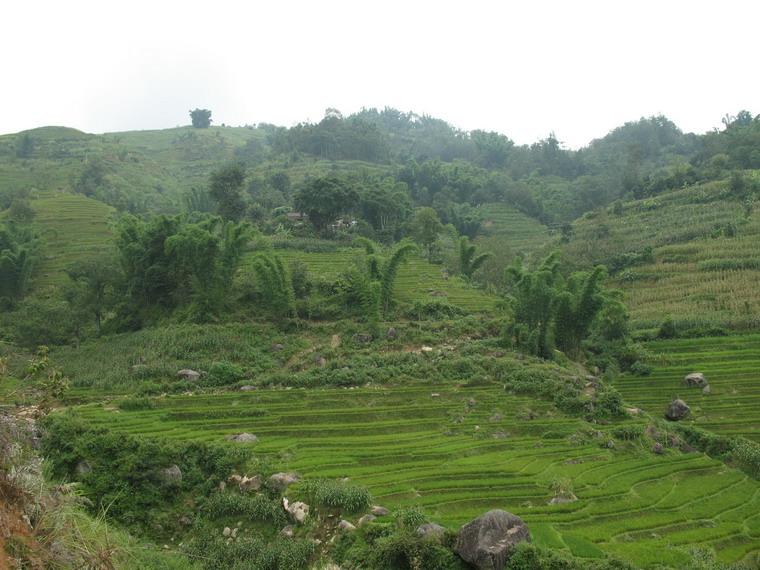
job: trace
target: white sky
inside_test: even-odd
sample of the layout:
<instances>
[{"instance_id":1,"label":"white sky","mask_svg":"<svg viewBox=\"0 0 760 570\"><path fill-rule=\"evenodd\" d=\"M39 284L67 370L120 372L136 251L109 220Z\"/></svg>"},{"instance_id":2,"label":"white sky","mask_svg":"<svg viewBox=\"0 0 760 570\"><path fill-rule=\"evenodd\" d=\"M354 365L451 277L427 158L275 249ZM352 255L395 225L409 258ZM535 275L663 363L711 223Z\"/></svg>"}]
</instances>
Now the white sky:
<instances>
[{"instance_id":1,"label":"white sky","mask_svg":"<svg viewBox=\"0 0 760 570\"><path fill-rule=\"evenodd\" d=\"M69 126L92 132L163 128L189 123L189 108L210 107L215 124L273 123L289 126L304 120L320 121L327 106L349 114L363 107L390 106L440 117L460 128L496 130L521 143L531 143L553 131L569 147L580 147L626 121L662 112L686 131L703 132L719 126L722 115L745 109L760 114L760 49L758 42L760 1L592 0L334 1L146 1L5 0L0 7L0 109L0 134L51 124Z\"/></svg>"}]
</instances>

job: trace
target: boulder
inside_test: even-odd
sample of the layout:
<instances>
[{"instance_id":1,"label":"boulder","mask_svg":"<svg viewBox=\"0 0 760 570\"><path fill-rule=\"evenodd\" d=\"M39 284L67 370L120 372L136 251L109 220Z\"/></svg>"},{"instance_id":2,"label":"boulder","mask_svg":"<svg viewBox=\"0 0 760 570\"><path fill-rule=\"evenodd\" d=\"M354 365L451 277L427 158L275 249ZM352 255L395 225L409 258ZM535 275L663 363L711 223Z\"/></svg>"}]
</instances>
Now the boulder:
<instances>
[{"instance_id":1,"label":"boulder","mask_svg":"<svg viewBox=\"0 0 760 570\"><path fill-rule=\"evenodd\" d=\"M318 355L314 357L314 364L320 367L325 367L327 363L326 359L322 356Z\"/></svg>"},{"instance_id":2,"label":"boulder","mask_svg":"<svg viewBox=\"0 0 760 570\"><path fill-rule=\"evenodd\" d=\"M421 537L426 538L442 539L446 531L444 527L435 523L426 523L419 526L416 530L416 534Z\"/></svg>"},{"instance_id":3,"label":"boulder","mask_svg":"<svg viewBox=\"0 0 760 570\"><path fill-rule=\"evenodd\" d=\"M375 505L376 506L372 506L371 511L370 509L371 514L377 517L386 516L390 514L390 510L386 508L381 506Z\"/></svg>"},{"instance_id":4,"label":"boulder","mask_svg":"<svg viewBox=\"0 0 760 570\"><path fill-rule=\"evenodd\" d=\"M375 515L371 514L366 514L359 519L357 523L359 527L365 526L373 521L377 518Z\"/></svg>"},{"instance_id":5,"label":"boulder","mask_svg":"<svg viewBox=\"0 0 760 570\"><path fill-rule=\"evenodd\" d=\"M287 538L293 538L295 533L293 525L289 525L285 527L280 531L281 535Z\"/></svg>"},{"instance_id":6,"label":"boulder","mask_svg":"<svg viewBox=\"0 0 760 570\"><path fill-rule=\"evenodd\" d=\"M702 392L704 395L708 395L711 394L711 388L709 384L703 387Z\"/></svg>"},{"instance_id":7,"label":"boulder","mask_svg":"<svg viewBox=\"0 0 760 570\"><path fill-rule=\"evenodd\" d=\"M273 343L271 346L271 351L276 352L282 351L284 348L283 344L277 343Z\"/></svg>"},{"instance_id":8,"label":"boulder","mask_svg":"<svg viewBox=\"0 0 760 570\"><path fill-rule=\"evenodd\" d=\"M358 334L354 334L352 338L355 343L361 343L359 344L370 343L373 339L372 334L356 333Z\"/></svg>"},{"instance_id":9,"label":"boulder","mask_svg":"<svg viewBox=\"0 0 760 570\"><path fill-rule=\"evenodd\" d=\"M699 372L695 372L689 374L685 376L683 380L684 384L688 387L697 387L701 388L705 387L709 383L703 373Z\"/></svg>"},{"instance_id":10,"label":"boulder","mask_svg":"<svg viewBox=\"0 0 760 570\"><path fill-rule=\"evenodd\" d=\"M222 533L224 537L230 537L232 533L232 531L230 527L224 527Z\"/></svg>"},{"instance_id":11,"label":"boulder","mask_svg":"<svg viewBox=\"0 0 760 570\"><path fill-rule=\"evenodd\" d=\"M249 391L254 391L258 388L256 386L250 385L244 385L239 388L240 391L248 392Z\"/></svg>"},{"instance_id":12,"label":"boulder","mask_svg":"<svg viewBox=\"0 0 760 570\"><path fill-rule=\"evenodd\" d=\"M663 445L659 442L655 442L652 447L652 453L660 455L664 453L664 449Z\"/></svg>"},{"instance_id":13,"label":"boulder","mask_svg":"<svg viewBox=\"0 0 760 570\"><path fill-rule=\"evenodd\" d=\"M550 505L559 505L571 503L576 502L578 499L574 494L570 493L571 494L561 495L552 498L548 503Z\"/></svg>"},{"instance_id":14,"label":"boulder","mask_svg":"<svg viewBox=\"0 0 760 570\"><path fill-rule=\"evenodd\" d=\"M309 505L300 501L289 503L287 498L283 498L283 506L285 510L297 524L303 524L305 521L310 509Z\"/></svg>"},{"instance_id":15,"label":"boulder","mask_svg":"<svg viewBox=\"0 0 760 570\"><path fill-rule=\"evenodd\" d=\"M455 550L460 557L480 570L502 570L520 542L532 540L527 526L520 517L502 510L492 510L463 526L460 530L456 543Z\"/></svg>"},{"instance_id":16,"label":"boulder","mask_svg":"<svg viewBox=\"0 0 760 570\"><path fill-rule=\"evenodd\" d=\"M238 485L240 490L244 492L259 491L262 486L262 478L258 475L251 477L243 476L240 481Z\"/></svg>"},{"instance_id":17,"label":"boulder","mask_svg":"<svg viewBox=\"0 0 760 570\"><path fill-rule=\"evenodd\" d=\"M300 479L298 475L294 473L290 473L280 472L281 473L276 473L270 476L268 480L269 486L276 491L283 491L291 484L296 482Z\"/></svg>"},{"instance_id":18,"label":"boulder","mask_svg":"<svg viewBox=\"0 0 760 570\"><path fill-rule=\"evenodd\" d=\"M190 381L192 382L200 380L200 372L190 369L182 369L177 372L177 377L180 379Z\"/></svg>"},{"instance_id":19,"label":"boulder","mask_svg":"<svg viewBox=\"0 0 760 570\"><path fill-rule=\"evenodd\" d=\"M397 338L398 334L396 329L392 327L387 330L386 334L386 338L392 340Z\"/></svg>"},{"instance_id":20,"label":"boulder","mask_svg":"<svg viewBox=\"0 0 760 570\"><path fill-rule=\"evenodd\" d=\"M258 440L257 436L246 432L238 434L233 434L226 436L226 440L232 441L236 443L256 443Z\"/></svg>"},{"instance_id":21,"label":"boulder","mask_svg":"<svg viewBox=\"0 0 760 570\"><path fill-rule=\"evenodd\" d=\"M77 476L82 476L87 474L91 472L92 468L88 461L84 460L80 460L75 467L75 471Z\"/></svg>"},{"instance_id":22,"label":"boulder","mask_svg":"<svg viewBox=\"0 0 760 570\"><path fill-rule=\"evenodd\" d=\"M670 421L680 421L689 415L690 409L688 405L681 399L675 399L670 403L665 412L665 418Z\"/></svg>"},{"instance_id":23,"label":"boulder","mask_svg":"<svg viewBox=\"0 0 760 570\"><path fill-rule=\"evenodd\" d=\"M169 484L180 484L182 481L182 473L180 468L175 464L161 470L159 474L162 481Z\"/></svg>"},{"instance_id":24,"label":"boulder","mask_svg":"<svg viewBox=\"0 0 760 570\"><path fill-rule=\"evenodd\" d=\"M341 530L350 532L356 530L356 526L354 525L350 522L346 520L342 520L338 523L337 527Z\"/></svg>"}]
</instances>

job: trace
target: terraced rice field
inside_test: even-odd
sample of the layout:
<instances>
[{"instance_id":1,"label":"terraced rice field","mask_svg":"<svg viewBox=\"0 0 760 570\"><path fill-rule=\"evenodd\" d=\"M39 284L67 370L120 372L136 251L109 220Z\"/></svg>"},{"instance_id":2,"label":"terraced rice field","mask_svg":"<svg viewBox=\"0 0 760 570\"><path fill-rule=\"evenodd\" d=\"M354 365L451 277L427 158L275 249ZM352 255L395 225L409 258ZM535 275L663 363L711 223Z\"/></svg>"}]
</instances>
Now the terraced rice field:
<instances>
[{"instance_id":1,"label":"terraced rice field","mask_svg":"<svg viewBox=\"0 0 760 570\"><path fill-rule=\"evenodd\" d=\"M413 256L399 270L395 288L398 299L403 302L427 301L437 300L447 302L469 311L478 312L492 309L497 302L497 298L469 285L457 277L446 277L442 266L433 265L421 258ZM337 252L315 253L293 250L278 250L277 253L286 264L296 260L303 262L313 276L332 280L351 267L353 263L364 254L358 249L346 249Z\"/></svg>"},{"instance_id":2,"label":"terraced rice field","mask_svg":"<svg viewBox=\"0 0 760 570\"><path fill-rule=\"evenodd\" d=\"M526 215L509 205L498 203L482 204L478 209L483 217L481 229L483 235L478 237L476 241L486 247L500 243L506 245L513 253L522 253L528 255L544 246L550 239L549 229L538 221Z\"/></svg>"},{"instance_id":3,"label":"terraced rice field","mask_svg":"<svg viewBox=\"0 0 760 570\"><path fill-rule=\"evenodd\" d=\"M760 483L701 454L669 452L659 456L636 444L601 445L608 436L593 435L593 425L560 414L547 403L505 394L501 386L493 384L476 386L421 383L391 388L261 390L256 392L172 397L159 400L156 408L129 412L98 404L78 408L92 422L126 433L223 442L225 435L247 431L261 438L254 448L258 455L269 457L277 469L295 470L307 477L348 477L370 489L378 503L394 508L419 504L433 520L454 528L491 508L504 508L526 518L536 543L590 558L612 553L643 566L683 564L689 546L714 546L722 560L739 560L760 549ZM549 506L551 483L558 478L571 478L578 502Z\"/></svg>"},{"instance_id":4,"label":"terraced rice field","mask_svg":"<svg viewBox=\"0 0 760 570\"><path fill-rule=\"evenodd\" d=\"M682 339L653 342L647 346L657 357L652 375L643 377L625 376L618 380L617 387L627 401L657 415L661 415L669 401L676 396L683 398L691 408L691 422L696 426L725 435L741 435L760 442L760 334L749 335L698 339ZM685 387L682 381L685 375L695 371L704 372L711 387L711 394L703 395L701 389Z\"/></svg>"},{"instance_id":5,"label":"terraced rice field","mask_svg":"<svg viewBox=\"0 0 760 570\"><path fill-rule=\"evenodd\" d=\"M36 213L34 224L44 241L42 260L35 274L33 286L38 289L59 284L66 279L64 271L71 263L103 254L112 248L110 230L108 226L108 220L114 210L101 202L78 195L60 192L46 192L30 203Z\"/></svg>"}]
</instances>

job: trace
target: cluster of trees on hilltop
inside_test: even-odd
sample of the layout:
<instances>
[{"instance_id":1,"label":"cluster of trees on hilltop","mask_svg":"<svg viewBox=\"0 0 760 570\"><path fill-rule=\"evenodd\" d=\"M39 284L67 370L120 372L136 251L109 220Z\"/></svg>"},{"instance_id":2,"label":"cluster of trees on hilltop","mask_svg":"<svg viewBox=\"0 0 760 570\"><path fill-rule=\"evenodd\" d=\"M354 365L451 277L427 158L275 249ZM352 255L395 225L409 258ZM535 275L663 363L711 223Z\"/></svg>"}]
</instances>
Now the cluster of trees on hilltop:
<instances>
[{"instance_id":1,"label":"cluster of trees on hilltop","mask_svg":"<svg viewBox=\"0 0 760 570\"><path fill-rule=\"evenodd\" d=\"M643 197L704 180L725 177L728 169L756 168L760 161L757 149L760 128L758 118L745 111L724 120L724 130L701 135L683 133L673 122L662 116L649 117L625 124L577 151L566 149L553 133L531 145L517 145L505 135L479 130L468 132L459 130L439 119L386 108L364 110L344 118L336 109L328 109L324 119L316 123L303 123L289 129L264 124L271 156L285 155L297 160L299 156L331 160L357 160L392 165L398 179L408 182L417 205L428 205L444 185L448 191L447 201L474 205L489 201L505 201L546 223L569 221L589 210L623 197ZM458 173L452 181L428 176L410 183L408 175L447 170L467 173L465 181Z\"/></svg>"}]
</instances>

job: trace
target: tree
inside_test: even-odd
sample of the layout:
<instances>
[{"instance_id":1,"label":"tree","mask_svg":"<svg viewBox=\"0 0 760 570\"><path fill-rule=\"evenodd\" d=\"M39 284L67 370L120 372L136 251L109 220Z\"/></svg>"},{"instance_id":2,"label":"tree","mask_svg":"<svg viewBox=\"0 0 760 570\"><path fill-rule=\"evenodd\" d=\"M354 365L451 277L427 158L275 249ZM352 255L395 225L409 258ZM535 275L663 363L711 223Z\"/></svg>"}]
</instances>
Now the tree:
<instances>
[{"instance_id":1,"label":"tree","mask_svg":"<svg viewBox=\"0 0 760 570\"><path fill-rule=\"evenodd\" d=\"M237 163L230 163L219 168L211 174L209 192L210 196L216 201L218 213L225 219L236 221L240 220L244 216L246 206L242 196L242 191L245 178L245 170L241 164Z\"/></svg>"},{"instance_id":2,"label":"tree","mask_svg":"<svg viewBox=\"0 0 760 570\"><path fill-rule=\"evenodd\" d=\"M120 280L120 270L110 258L92 259L79 262L69 267L66 272L72 283L72 287L69 291L67 296L70 303L84 312L92 316L95 321L96 333L100 335L103 317L113 305L115 300L115 290Z\"/></svg>"},{"instance_id":3,"label":"tree","mask_svg":"<svg viewBox=\"0 0 760 570\"><path fill-rule=\"evenodd\" d=\"M343 178L333 175L328 175L322 177L314 178L301 188L295 196L294 203L297 210L308 215L310 221L317 230L323 230L339 216L354 209L359 199L359 195L350 182Z\"/></svg>"},{"instance_id":4,"label":"tree","mask_svg":"<svg viewBox=\"0 0 760 570\"><path fill-rule=\"evenodd\" d=\"M477 249L475 245L470 244L468 236L461 236L459 242L459 269L462 275L470 280L474 274L492 254L488 252L476 254Z\"/></svg>"},{"instance_id":5,"label":"tree","mask_svg":"<svg viewBox=\"0 0 760 570\"><path fill-rule=\"evenodd\" d=\"M34 141L30 134L26 132L19 138L16 144L16 156L19 158L29 158L33 152L34 146Z\"/></svg>"},{"instance_id":6,"label":"tree","mask_svg":"<svg viewBox=\"0 0 760 570\"><path fill-rule=\"evenodd\" d=\"M379 246L367 238L356 238L355 243L364 247L366 256L361 270L348 278L352 282L351 295L360 304L371 323L376 326L381 311L387 314L393 305L394 288L399 268L417 248L414 244L408 241L402 241L393 248L387 258L381 255Z\"/></svg>"},{"instance_id":7,"label":"tree","mask_svg":"<svg viewBox=\"0 0 760 570\"><path fill-rule=\"evenodd\" d=\"M188 112L191 115L192 125L195 128L208 128L212 121L211 116L212 112L207 109L203 109L197 108Z\"/></svg>"},{"instance_id":8,"label":"tree","mask_svg":"<svg viewBox=\"0 0 760 570\"><path fill-rule=\"evenodd\" d=\"M37 260L37 255L39 248L39 239L27 228L20 228L15 224L8 224L0 227L0 299L6 304L12 304L23 296L27 289Z\"/></svg>"},{"instance_id":9,"label":"tree","mask_svg":"<svg viewBox=\"0 0 760 570\"><path fill-rule=\"evenodd\" d=\"M505 280L508 285L507 300L513 311L513 322L506 330L510 343L526 349L529 353L546 358L551 357L551 344L550 337L555 297L562 280L559 270L559 255L555 252L546 258L536 270L530 271L523 267L521 259L516 259L514 263L505 270Z\"/></svg>"},{"instance_id":10,"label":"tree","mask_svg":"<svg viewBox=\"0 0 760 570\"><path fill-rule=\"evenodd\" d=\"M272 253L262 253L255 257L252 265L256 278L257 290L268 310L278 317L289 317L294 316L296 311L295 302L295 293L292 281L280 258Z\"/></svg>"},{"instance_id":11,"label":"tree","mask_svg":"<svg viewBox=\"0 0 760 570\"><path fill-rule=\"evenodd\" d=\"M435 210L429 207L424 207L416 210L415 214L410 223L410 232L414 240L419 244L425 248L429 262L433 260L433 247L443 229L443 226Z\"/></svg>"}]
</instances>

